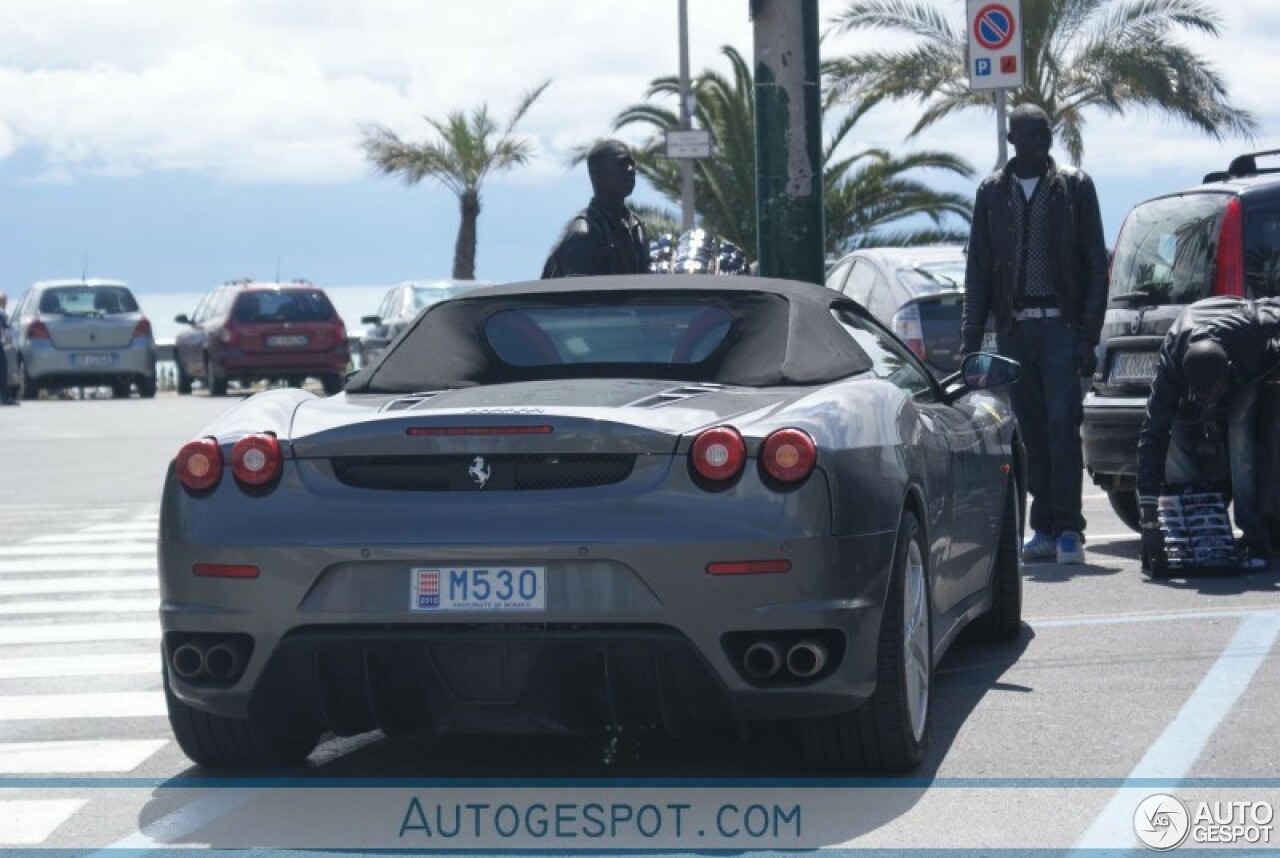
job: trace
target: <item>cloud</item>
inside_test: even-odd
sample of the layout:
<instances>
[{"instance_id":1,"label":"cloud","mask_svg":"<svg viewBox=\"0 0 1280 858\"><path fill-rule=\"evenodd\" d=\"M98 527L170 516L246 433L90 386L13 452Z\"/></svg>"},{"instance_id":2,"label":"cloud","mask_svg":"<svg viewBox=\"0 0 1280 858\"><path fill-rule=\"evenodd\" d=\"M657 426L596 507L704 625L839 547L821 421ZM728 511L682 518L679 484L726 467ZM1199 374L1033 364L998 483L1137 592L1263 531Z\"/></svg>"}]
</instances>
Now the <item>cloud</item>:
<instances>
[{"instance_id":1,"label":"cloud","mask_svg":"<svg viewBox=\"0 0 1280 858\"><path fill-rule=\"evenodd\" d=\"M484 104L503 122L521 93L546 78L555 81L520 125L539 153L528 168L507 174L507 181L532 183L563 175L571 147L612 133L611 120L622 108L641 101L651 79L678 70L676 2L500 0L467 3L415 0L225 0L215 3L182 0L5 0L0 15L0 160L22 149L37 151L48 175L131 175L156 171L190 171L228 182L344 183L370 174L359 145L361 122L381 122L412 140L430 135L423 118ZM1224 73L1239 104L1260 114L1266 138L1280 135L1280 119L1269 89L1257 83L1270 78L1270 42L1280 28L1280 15L1267 0L1242 0L1224 9L1224 38L1187 38ZM1091 116L1086 141L1088 163L1096 168L1155 169L1190 158L1220 160L1222 146L1179 126L1167 126L1140 114L1120 122ZM905 103L879 106L859 126L848 146L956 150L984 170L995 154L993 119L976 113L943 123L925 138L902 142L919 106ZM753 30L745 0L689 3L692 73L709 67L728 72L719 47L730 43L751 61ZM822 49L827 57L885 41L880 35L847 34L828 38ZM823 27L843 4L823 0ZM1148 138L1134 145L1135 126Z\"/></svg>"}]
</instances>

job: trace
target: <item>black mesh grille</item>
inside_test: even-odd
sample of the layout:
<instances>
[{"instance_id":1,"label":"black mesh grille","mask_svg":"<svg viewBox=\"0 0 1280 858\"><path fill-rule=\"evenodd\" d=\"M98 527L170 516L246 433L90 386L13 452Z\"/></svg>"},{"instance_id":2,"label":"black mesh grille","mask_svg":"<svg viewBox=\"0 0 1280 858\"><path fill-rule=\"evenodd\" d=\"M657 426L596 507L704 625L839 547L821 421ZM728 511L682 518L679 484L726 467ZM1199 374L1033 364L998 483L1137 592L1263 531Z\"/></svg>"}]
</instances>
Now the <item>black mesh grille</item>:
<instances>
[{"instance_id":1,"label":"black mesh grille","mask_svg":"<svg viewBox=\"0 0 1280 858\"><path fill-rule=\"evenodd\" d=\"M331 460L336 476L345 485L360 488L407 491L553 490L601 486L621 482L631 474L635 460L635 455L562 455L428 456L339 457Z\"/></svg>"}]
</instances>

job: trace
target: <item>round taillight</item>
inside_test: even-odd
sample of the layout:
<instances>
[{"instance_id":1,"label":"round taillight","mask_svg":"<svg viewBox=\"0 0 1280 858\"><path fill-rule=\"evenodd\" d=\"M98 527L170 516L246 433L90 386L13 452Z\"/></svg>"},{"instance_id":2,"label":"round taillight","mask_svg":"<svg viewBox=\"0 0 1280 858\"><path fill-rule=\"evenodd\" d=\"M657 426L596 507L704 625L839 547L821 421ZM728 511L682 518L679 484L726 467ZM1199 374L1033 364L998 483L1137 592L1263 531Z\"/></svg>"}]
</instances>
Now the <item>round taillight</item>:
<instances>
[{"instance_id":1,"label":"round taillight","mask_svg":"<svg viewBox=\"0 0 1280 858\"><path fill-rule=\"evenodd\" d=\"M282 461L278 441L274 435L266 434L253 434L241 438L233 447L231 457L232 471L237 481L243 485L255 487L265 485L276 479L280 475Z\"/></svg>"},{"instance_id":2,"label":"round taillight","mask_svg":"<svg viewBox=\"0 0 1280 858\"><path fill-rule=\"evenodd\" d=\"M206 491L216 486L220 479L224 467L219 446L214 438L202 438L187 443L179 451L175 460L175 471L180 482L189 489L195 491Z\"/></svg>"},{"instance_id":3,"label":"round taillight","mask_svg":"<svg viewBox=\"0 0 1280 858\"><path fill-rule=\"evenodd\" d=\"M788 428L775 431L765 438L760 454L760 462L766 473L775 480L786 483L793 483L805 479L812 471L815 465L817 452L812 438L802 430Z\"/></svg>"},{"instance_id":4,"label":"round taillight","mask_svg":"<svg viewBox=\"0 0 1280 858\"><path fill-rule=\"evenodd\" d=\"M715 482L722 482L735 478L742 471L746 457L746 446L740 434L733 427L722 426L709 429L699 434L694 440L691 451L692 463L695 472L704 479Z\"/></svg>"}]
</instances>

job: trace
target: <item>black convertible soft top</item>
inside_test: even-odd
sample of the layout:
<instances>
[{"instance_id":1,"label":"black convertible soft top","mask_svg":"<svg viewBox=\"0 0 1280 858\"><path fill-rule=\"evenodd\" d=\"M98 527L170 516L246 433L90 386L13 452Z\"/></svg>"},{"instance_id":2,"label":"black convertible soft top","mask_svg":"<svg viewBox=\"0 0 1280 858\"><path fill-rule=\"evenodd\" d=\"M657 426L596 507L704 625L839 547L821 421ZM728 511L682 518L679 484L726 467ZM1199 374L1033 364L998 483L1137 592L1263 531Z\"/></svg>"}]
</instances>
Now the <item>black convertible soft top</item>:
<instances>
[{"instance_id":1,"label":"black convertible soft top","mask_svg":"<svg viewBox=\"0 0 1280 858\"><path fill-rule=\"evenodd\" d=\"M700 275L631 275L538 281L485 288L429 307L383 354L380 360L358 371L345 386L348 393L398 393L459 388L539 379L599 377L661 378L758 387L823 384L869 370L871 362L832 314L833 308L866 315L860 307L841 294L822 286L778 279ZM485 324L495 313L517 310L687 305L722 309L732 320L721 346L701 360L685 363L569 363L554 365L514 365L501 359L485 335Z\"/></svg>"}]
</instances>

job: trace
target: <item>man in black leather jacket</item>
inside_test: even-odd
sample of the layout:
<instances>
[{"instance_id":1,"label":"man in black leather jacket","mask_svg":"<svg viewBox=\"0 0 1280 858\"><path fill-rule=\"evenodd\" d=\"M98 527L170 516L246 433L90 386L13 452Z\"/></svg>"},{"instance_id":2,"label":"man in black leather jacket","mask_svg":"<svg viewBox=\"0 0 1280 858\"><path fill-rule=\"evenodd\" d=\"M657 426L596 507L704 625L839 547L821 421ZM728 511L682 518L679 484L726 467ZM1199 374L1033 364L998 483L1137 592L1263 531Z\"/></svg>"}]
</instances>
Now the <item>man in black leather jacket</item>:
<instances>
[{"instance_id":1,"label":"man in black leather jacket","mask_svg":"<svg viewBox=\"0 0 1280 858\"><path fill-rule=\"evenodd\" d=\"M649 243L642 223L624 202L635 188L635 162L629 148L618 140L609 140L594 145L587 156L588 173L594 191L589 205L569 222L548 257L541 275L543 279L592 275L650 273Z\"/></svg>"},{"instance_id":2,"label":"man in black leather jacket","mask_svg":"<svg viewBox=\"0 0 1280 858\"><path fill-rule=\"evenodd\" d=\"M1280 299L1247 300L1221 297L1198 301L1184 309L1169 330L1160 351L1145 420L1139 434L1137 482L1145 553L1152 558L1163 556L1163 542L1158 519L1158 496L1163 485L1190 484L1202 481L1202 462L1191 440L1197 435L1193 428L1205 418L1205 411L1225 403L1227 423L1227 450L1232 490L1233 519L1243 533L1240 568L1250 572L1268 566L1269 537L1259 509L1257 475L1258 420L1257 407L1258 382L1280 369Z\"/></svg>"},{"instance_id":3,"label":"man in black leather jacket","mask_svg":"<svg viewBox=\"0 0 1280 858\"><path fill-rule=\"evenodd\" d=\"M988 318L993 316L1000 353L1022 363L1022 378L1009 392L1027 455L1027 487L1032 498L1030 524L1034 533L1023 549L1024 561L1055 559L1060 563L1080 563L1084 561L1082 497L1083 461L1080 435L1084 378L1092 377L1107 299L1108 257L1096 193L1091 179L1080 169L1058 164L1048 155L1053 136L1047 114L1035 105L1021 105L1011 112L1009 138L1016 156L980 184L976 197L968 249L961 349L967 354L979 350Z\"/></svg>"}]
</instances>

